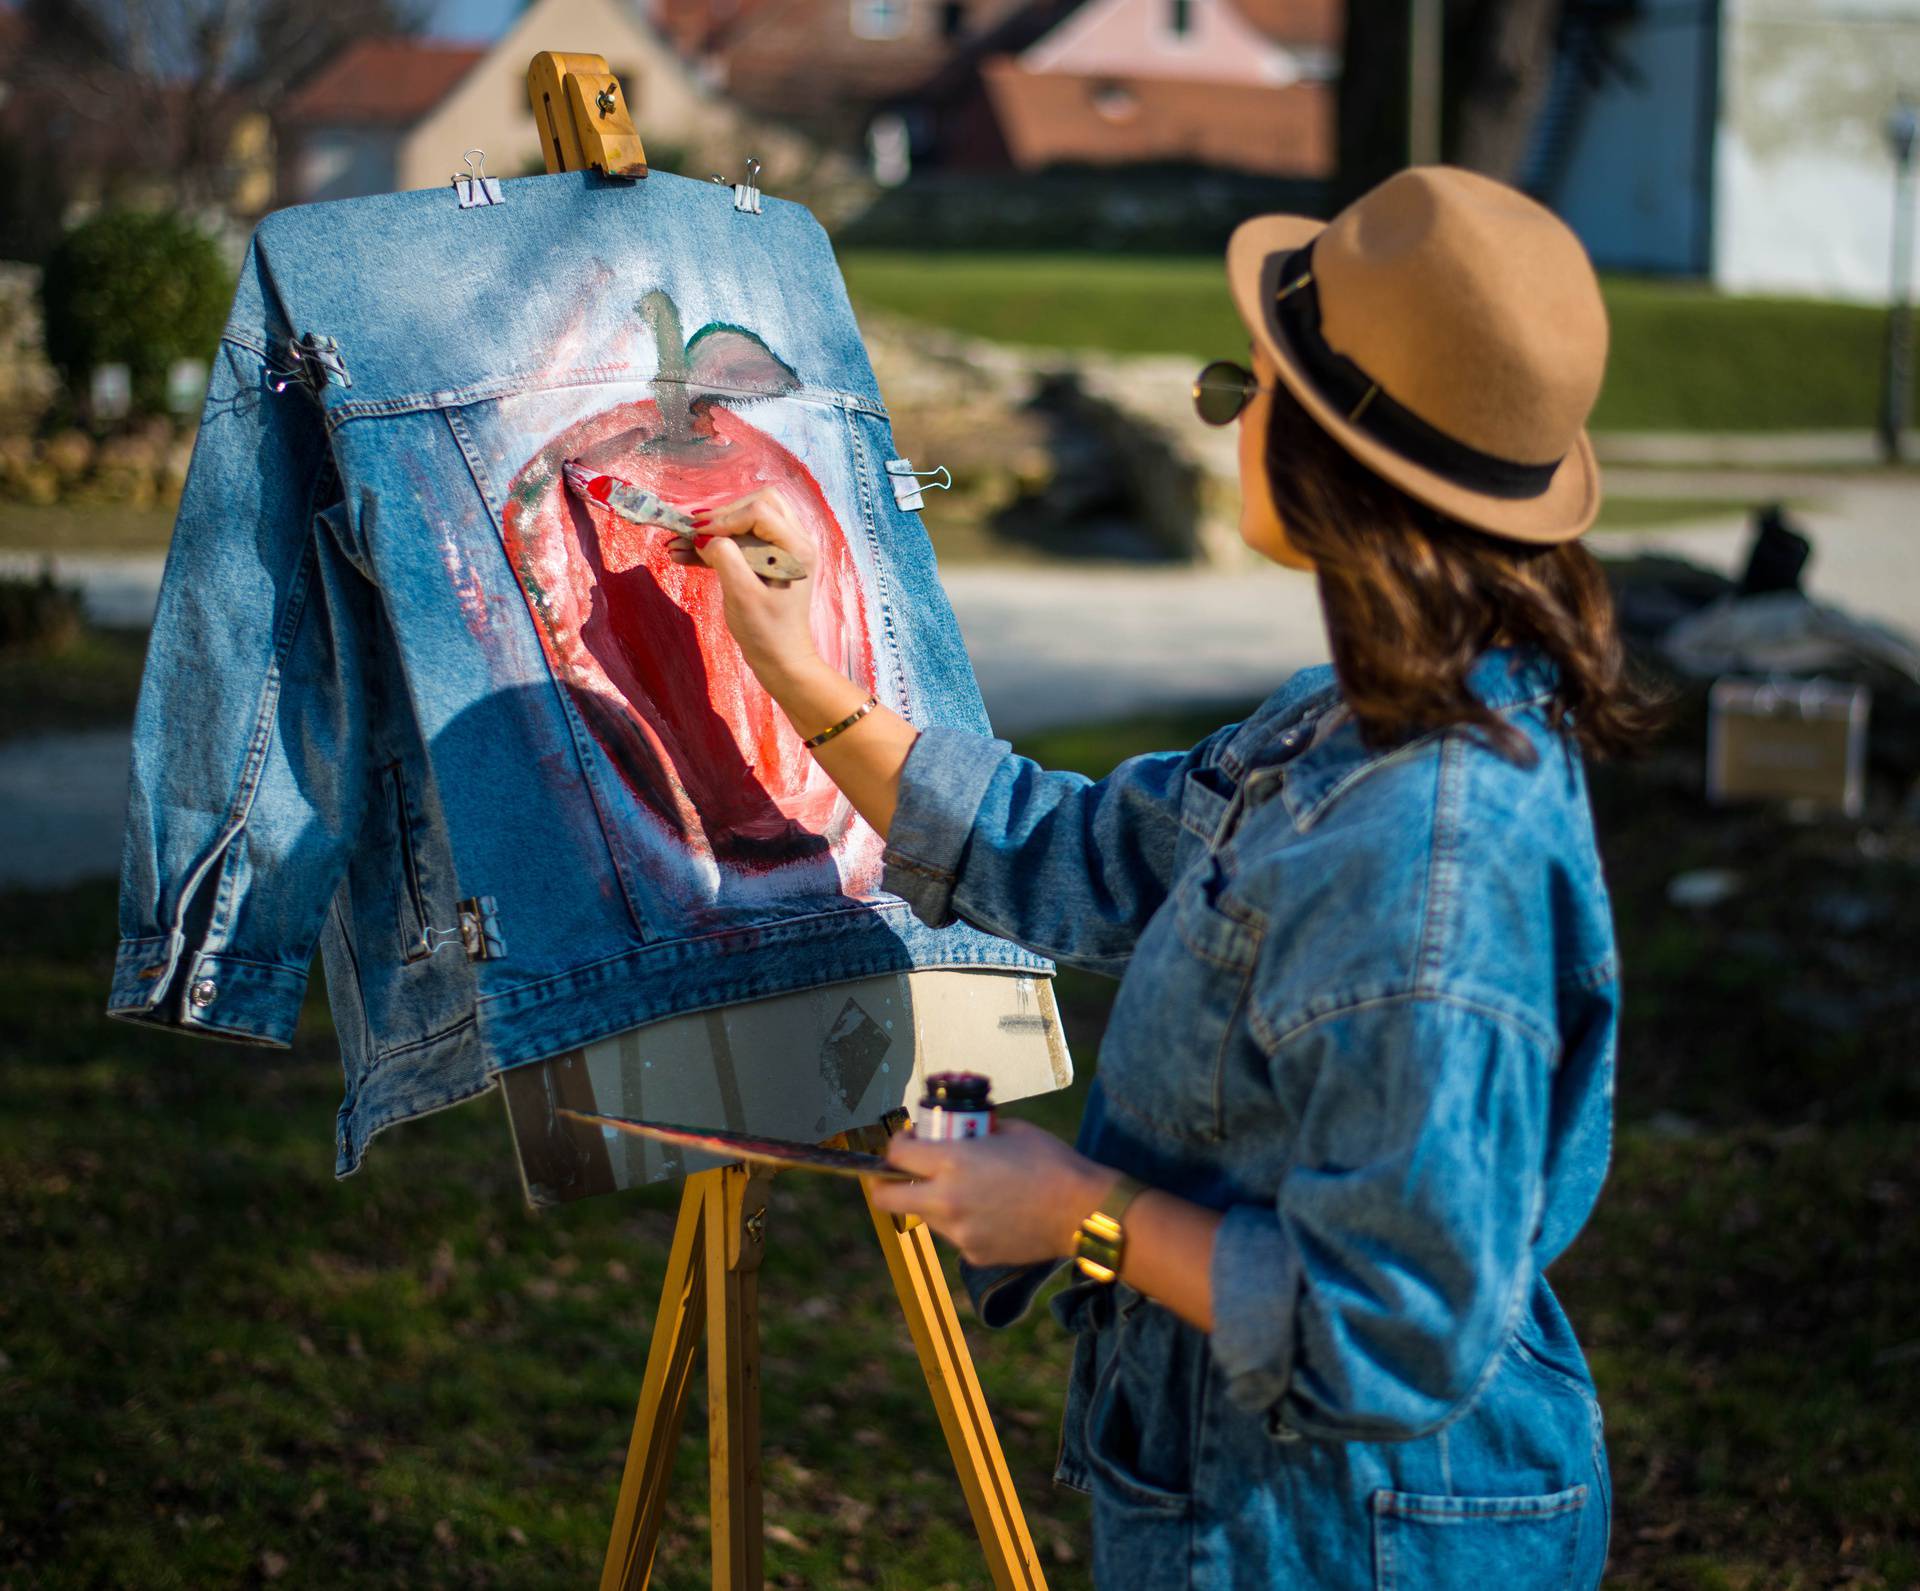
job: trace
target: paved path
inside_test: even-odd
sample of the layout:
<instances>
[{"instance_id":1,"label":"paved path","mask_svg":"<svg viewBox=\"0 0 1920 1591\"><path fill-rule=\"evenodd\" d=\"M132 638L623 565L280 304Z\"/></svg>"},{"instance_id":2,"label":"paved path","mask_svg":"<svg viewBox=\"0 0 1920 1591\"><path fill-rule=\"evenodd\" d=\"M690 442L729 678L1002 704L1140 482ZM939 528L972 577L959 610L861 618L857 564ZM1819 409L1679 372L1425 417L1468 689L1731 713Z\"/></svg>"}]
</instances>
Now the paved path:
<instances>
[{"instance_id":1,"label":"paved path","mask_svg":"<svg viewBox=\"0 0 1920 1591\"><path fill-rule=\"evenodd\" d=\"M94 554L62 555L49 559L39 555L9 551L0 553L0 575L34 577L50 560L57 581L81 587L88 617L96 624L116 628L146 628L151 622L164 562L164 554L114 555Z\"/></svg>"},{"instance_id":2,"label":"paved path","mask_svg":"<svg viewBox=\"0 0 1920 1591\"><path fill-rule=\"evenodd\" d=\"M0 743L0 885L54 887L118 872L125 814L130 741L125 731L108 730L38 736Z\"/></svg>"},{"instance_id":3,"label":"paved path","mask_svg":"<svg viewBox=\"0 0 1920 1591\"><path fill-rule=\"evenodd\" d=\"M943 575L996 728L1009 735L1142 712L1258 699L1298 668L1327 657L1313 582L1263 564L1232 572L1133 566L957 565ZM1920 630L1920 485L1899 477L1850 477L1816 473L1676 472L1615 466L1608 471L1609 489L1632 495L1799 500L1816 545L1807 583L1815 597L1904 629ZM49 885L118 870L127 757L124 733L100 732L0 743L0 881ZM93 557L58 560L57 575L81 584L95 622L136 626L149 621L162 560ZM1668 552L1733 575L1740 569L1749 536L1745 518L1721 516L1655 530L1605 533L1593 541L1602 556ZM39 559L0 554L0 569L36 569Z\"/></svg>"}]
</instances>

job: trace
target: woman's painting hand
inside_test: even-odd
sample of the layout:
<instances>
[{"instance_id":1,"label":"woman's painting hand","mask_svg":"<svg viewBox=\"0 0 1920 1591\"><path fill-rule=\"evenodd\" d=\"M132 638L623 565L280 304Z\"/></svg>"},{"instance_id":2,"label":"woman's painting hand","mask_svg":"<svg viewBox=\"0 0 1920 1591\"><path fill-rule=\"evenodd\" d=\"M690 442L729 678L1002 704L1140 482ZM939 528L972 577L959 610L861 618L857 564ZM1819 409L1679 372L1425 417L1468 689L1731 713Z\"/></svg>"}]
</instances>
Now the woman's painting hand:
<instances>
[{"instance_id":1,"label":"woman's painting hand","mask_svg":"<svg viewBox=\"0 0 1920 1591\"><path fill-rule=\"evenodd\" d=\"M722 584L724 618L744 657L762 684L772 690L777 681L795 678L820 662L808 619L819 550L788 507L778 487L769 485L734 500L692 511L695 533L675 539L670 555L676 563L711 567ZM767 583L751 567L732 538L749 534L792 553L804 566L807 576L787 582Z\"/></svg>"},{"instance_id":2,"label":"woman's painting hand","mask_svg":"<svg viewBox=\"0 0 1920 1591\"><path fill-rule=\"evenodd\" d=\"M889 1141L888 1162L915 1175L916 1182L874 1182L871 1189L874 1204L884 1210L920 1215L974 1264L1021 1264L1057 1258L1069 1252L1082 1218L1097 1208L1117 1174L1082 1156L1054 1136L1026 1122L1003 1118L989 1136L940 1143L901 1133Z\"/></svg>"}]
</instances>

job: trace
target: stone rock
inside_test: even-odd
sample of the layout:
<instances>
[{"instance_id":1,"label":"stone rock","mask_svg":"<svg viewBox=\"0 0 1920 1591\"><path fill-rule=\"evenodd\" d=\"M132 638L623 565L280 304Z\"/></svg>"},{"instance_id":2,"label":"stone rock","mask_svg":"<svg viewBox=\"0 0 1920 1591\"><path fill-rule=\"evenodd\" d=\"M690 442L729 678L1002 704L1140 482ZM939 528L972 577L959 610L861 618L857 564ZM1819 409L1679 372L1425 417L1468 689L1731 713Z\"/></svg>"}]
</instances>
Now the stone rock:
<instances>
[{"instance_id":1,"label":"stone rock","mask_svg":"<svg viewBox=\"0 0 1920 1591\"><path fill-rule=\"evenodd\" d=\"M77 481L88 473L93 464L96 450L93 440L86 432L68 428L48 438L42 448L42 459L62 482Z\"/></svg>"},{"instance_id":2,"label":"stone rock","mask_svg":"<svg viewBox=\"0 0 1920 1591\"><path fill-rule=\"evenodd\" d=\"M952 498L928 492L929 513L973 519L1016 519L1037 526L1036 538L1067 551L1080 540L1115 547L1109 532L1117 522L1133 528L1130 540L1155 555L1225 567L1247 567L1258 559L1238 538L1238 468L1234 430L1204 426L1191 411L1191 361L1175 356L1118 356L1093 351L1015 347L865 309L859 316L877 378L888 399L896 441L919 469L945 464L956 479Z\"/></svg>"}]
</instances>

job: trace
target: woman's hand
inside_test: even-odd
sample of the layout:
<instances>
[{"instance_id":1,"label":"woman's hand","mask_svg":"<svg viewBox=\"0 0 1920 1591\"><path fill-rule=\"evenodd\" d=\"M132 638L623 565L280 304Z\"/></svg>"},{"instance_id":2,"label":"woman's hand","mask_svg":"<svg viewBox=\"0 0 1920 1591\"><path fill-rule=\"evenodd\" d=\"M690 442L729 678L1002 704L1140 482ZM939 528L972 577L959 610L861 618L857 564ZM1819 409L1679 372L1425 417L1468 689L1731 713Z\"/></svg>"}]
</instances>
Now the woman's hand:
<instances>
[{"instance_id":1,"label":"woman's hand","mask_svg":"<svg viewBox=\"0 0 1920 1591\"><path fill-rule=\"evenodd\" d=\"M737 499L691 513L697 528L693 537L675 537L670 553L674 562L710 566L722 584L724 617L749 666L764 686L778 695L778 686L823 666L812 636L809 617L818 553L811 537L790 512L778 489L768 485ZM750 533L795 555L806 569L806 577L771 585L754 572L732 538Z\"/></svg>"},{"instance_id":2,"label":"woman's hand","mask_svg":"<svg viewBox=\"0 0 1920 1591\"><path fill-rule=\"evenodd\" d=\"M1020 1264L1057 1258L1070 1252L1081 1220L1100 1205L1118 1174L1085 1158L1052 1135L1028 1123L1007 1118L987 1137L937 1143L906 1134L896 1135L888 1145L887 1161L922 1180L872 1183L872 1200L879 1209L920 1215L974 1264Z\"/></svg>"},{"instance_id":3,"label":"woman's hand","mask_svg":"<svg viewBox=\"0 0 1920 1591\"><path fill-rule=\"evenodd\" d=\"M764 487L735 500L695 511L696 535L676 537L669 556L682 565L710 568L721 582L724 619L760 684L785 712L796 733L804 739L842 721L865 704L868 692L822 658L813 640L809 611L820 556L809 533L801 526L776 488ZM882 836L888 835L899 798L900 776L918 729L881 704L814 751L816 759L866 821ZM732 539L749 532L797 557L807 575L782 585L763 582Z\"/></svg>"}]
</instances>

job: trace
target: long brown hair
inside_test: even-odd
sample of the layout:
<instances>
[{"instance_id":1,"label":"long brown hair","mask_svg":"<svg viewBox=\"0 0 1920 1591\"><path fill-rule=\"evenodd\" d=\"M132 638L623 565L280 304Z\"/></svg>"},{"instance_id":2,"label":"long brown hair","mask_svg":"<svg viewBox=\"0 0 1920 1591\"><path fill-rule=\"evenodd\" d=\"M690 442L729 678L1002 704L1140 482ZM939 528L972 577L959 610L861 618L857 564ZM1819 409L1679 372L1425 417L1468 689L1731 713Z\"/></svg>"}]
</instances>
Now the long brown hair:
<instances>
[{"instance_id":1,"label":"long brown hair","mask_svg":"<svg viewBox=\"0 0 1920 1591\"><path fill-rule=\"evenodd\" d=\"M1650 692L1629 676L1604 575L1594 557L1578 542L1529 545L1473 530L1415 499L1362 465L1323 430L1281 384L1275 383L1265 459L1271 493L1289 542L1314 561L1335 669L1345 700L1369 745L1384 745L1451 724L1470 725L1499 752L1520 763L1533 760L1527 739L1474 696L1466 681L1475 658L1495 641L1537 648L1558 666L1558 682L1547 709L1549 722L1596 758L1641 748L1660 717Z\"/></svg>"}]
</instances>

